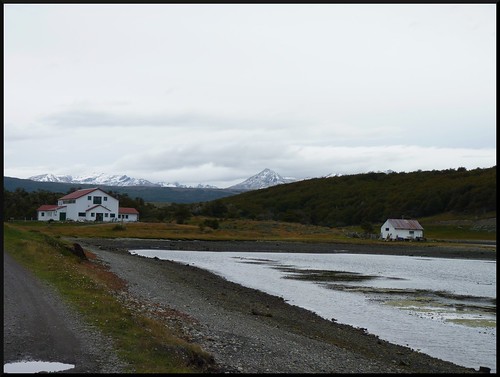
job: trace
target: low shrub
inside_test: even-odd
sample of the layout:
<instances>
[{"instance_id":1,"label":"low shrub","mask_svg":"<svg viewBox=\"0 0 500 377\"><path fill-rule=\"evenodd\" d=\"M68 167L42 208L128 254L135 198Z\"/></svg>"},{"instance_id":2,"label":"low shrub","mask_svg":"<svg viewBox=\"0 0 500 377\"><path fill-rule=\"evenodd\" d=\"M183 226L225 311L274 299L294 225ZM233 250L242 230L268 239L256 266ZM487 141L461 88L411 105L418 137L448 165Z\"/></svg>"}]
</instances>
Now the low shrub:
<instances>
[{"instance_id":1,"label":"low shrub","mask_svg":"<svg viewBox=\"0 0 500 377\"><path fill-rule=\"evenodd\" d=\"M117 224L111 229L114 231L124 231L126 230L126 226L123 224Z\"/></svg>"}]
</instances>

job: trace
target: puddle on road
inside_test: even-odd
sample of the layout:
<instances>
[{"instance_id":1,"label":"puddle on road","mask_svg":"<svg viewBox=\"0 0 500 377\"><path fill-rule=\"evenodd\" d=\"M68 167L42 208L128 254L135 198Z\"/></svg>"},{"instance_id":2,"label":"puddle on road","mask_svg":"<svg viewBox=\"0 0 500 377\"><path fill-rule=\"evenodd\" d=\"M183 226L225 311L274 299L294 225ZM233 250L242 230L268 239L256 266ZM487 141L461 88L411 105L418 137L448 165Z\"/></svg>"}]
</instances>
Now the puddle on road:
<instances>
[{"instance_id":1,"label":"puddle on road","mask_svg":"<svg viewBox=\"0 0 500 377\"><path fill-rule=\"evenodd\" d=\"M76 366L72 364L66 364L58 362L34 361L21 361L19 362L8 363L4 364L4 373L28 373L55 372L62 371L74 368Z\"/></svg>"}]
</instances>

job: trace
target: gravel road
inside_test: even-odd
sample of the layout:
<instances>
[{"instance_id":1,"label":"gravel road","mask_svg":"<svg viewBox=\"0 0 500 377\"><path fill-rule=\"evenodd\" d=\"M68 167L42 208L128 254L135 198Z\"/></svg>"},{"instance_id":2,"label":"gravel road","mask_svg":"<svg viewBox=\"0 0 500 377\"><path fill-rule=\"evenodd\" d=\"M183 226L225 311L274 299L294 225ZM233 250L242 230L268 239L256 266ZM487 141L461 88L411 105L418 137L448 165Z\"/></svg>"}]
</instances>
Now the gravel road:
<instances>
[{"instance_id":1,"label":"gravel road","mask_svg":"<svg viewBox=\"0 0 500 377\"><path fill-rule=\"evenodd\" d=\"M254 251L285 250L290 251L291 243L267 243L133 240L76 239L71 241L80 243L86 251L94 253L99 261L107 265L111 271L128 283L128 290L120 295L124 303L164 321L172 327L176 327L180 335L187 340L198 344L213 355L216 363L222 372L244 373L474 373L474 369L458 366L382 340L359 329L326 320L304 309L288 304L281 298L235 284L194 266L130 255L126 250L137 248L161 248L207 250L249 250L252 246ZM321 250L318 245L292 243L294 251ZM422 250L423 256L429 250ZM420 253L415 248L412 253ZM343 250L349 246L341 245Z\"/></svg>"},{"instance_id":2,"label":"gravel road","mask_svg":"<svg viewBox=\"0 0 500 377\"><path fill-rule=\"evenodd\" d=\"M4 334L3 347L4 363L17 363L23 361L39 361L74 365L75 367L66 371L70 373L98 373L121 372L124 364L119 361L112 349L110 340L105 338L95 329L85 323L76 312L66 305L50 286L41 282L27 270L16 262L8 253L4 251Z\"/></svg>"}]
</instances>

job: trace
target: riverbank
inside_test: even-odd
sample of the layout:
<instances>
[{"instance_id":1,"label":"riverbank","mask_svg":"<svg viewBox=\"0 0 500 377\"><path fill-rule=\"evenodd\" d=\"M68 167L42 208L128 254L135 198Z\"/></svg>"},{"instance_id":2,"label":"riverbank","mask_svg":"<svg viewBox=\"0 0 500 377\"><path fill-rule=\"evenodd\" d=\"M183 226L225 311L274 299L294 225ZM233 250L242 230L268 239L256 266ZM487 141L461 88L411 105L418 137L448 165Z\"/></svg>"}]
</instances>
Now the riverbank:
<instances>
[{"instance_id":1,"label":"riverbank","mask_svg":"<svg viewBox=\"0 0 500 377\"><path fill-rule=\"evenodd\" d=\"M129 255L128 250L149 248L187 250L231 251L318 252L378 252L373 248L344 245L268 242L172 241L167 240L107 239L73 239L83 246L86 252L95 255L96 260L107 265L113 273L127 282L127 290L118 294L124 303L161 321L176 331L180 337L197 344L213 355L215 362L222 372L245 373L474 373L474 369L462 367L415 351L409 348L391 344L361 329L326 320L307 310L288 304L281 298L235 284L204 270L188 265ZM415 253L419 250L387 248L385 253ZM449 257L458 253L444 250L439 250L441 257Z\"/></svg>"},{"instance_id":2,"label":"riverbank","mask_svg":"<svg viewBox=\"0 0 500 377\"><path fill-rule=\"evenodd\" d=\"M470 259L481 259L496 260L496 244L482 245L477 243L442 246L438 246L425 242L388 242L384 244L369 244L333 243L267 241L222 241L180 240L146 239L118 238L114 239L94 238L87 241L109 248L126 250L137 249L154 249L177 250L206 251L230 251L253 252L280 252L303 253L343 253L366 254L400 255L426 257Z\"/></svg>"}]
</instances>

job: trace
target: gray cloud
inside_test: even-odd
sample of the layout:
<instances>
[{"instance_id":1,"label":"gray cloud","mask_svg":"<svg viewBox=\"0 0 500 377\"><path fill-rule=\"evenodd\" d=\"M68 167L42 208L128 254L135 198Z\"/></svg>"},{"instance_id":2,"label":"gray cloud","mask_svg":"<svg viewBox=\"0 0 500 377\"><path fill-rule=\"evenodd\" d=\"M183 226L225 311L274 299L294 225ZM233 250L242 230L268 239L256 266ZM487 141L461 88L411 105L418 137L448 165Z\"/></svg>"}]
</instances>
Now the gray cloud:
<instances>
[{"instance_id":1,"label":"gray cloud","mask_svg":"<svg viewBox=\"0 0 500 377\"><path fill-rule=\"evenodd\" d=\"M384 170L409 170L457 167L490 167L496 163L496 21L494 4L364 4L259 4L206 5L200 4L117 5L83 4L22 5L8 4L4 8L5 32L4 65L4 138L5 173L22 177L49 172L71 174L87 171L127 174L152 180L176 180L185 183L225 183L250 176L267 167L284 175L302 178L329 174Z\"/></svg>"}]
</instances>

